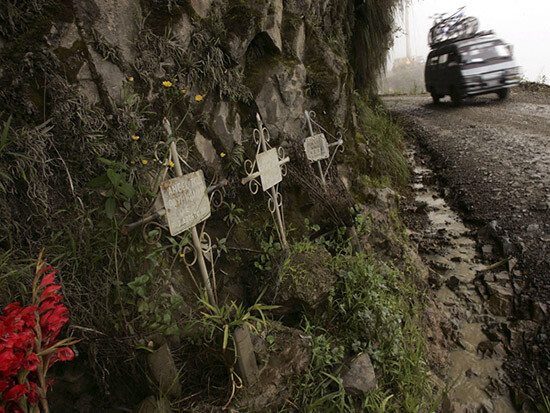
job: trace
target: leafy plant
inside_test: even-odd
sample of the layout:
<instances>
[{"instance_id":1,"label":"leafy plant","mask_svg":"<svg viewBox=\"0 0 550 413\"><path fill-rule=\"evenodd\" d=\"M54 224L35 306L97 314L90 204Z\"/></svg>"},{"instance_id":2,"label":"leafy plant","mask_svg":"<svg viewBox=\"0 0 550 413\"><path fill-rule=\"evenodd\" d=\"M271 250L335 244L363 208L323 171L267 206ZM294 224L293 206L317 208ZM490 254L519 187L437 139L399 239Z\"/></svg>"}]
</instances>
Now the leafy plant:
<instances>
[{"instance_id":1,"label":"leafy plant","mask_svg":"<svg viewBox=\"0 0 550 413\"><path fill-rule=\"evenodd\" d=\"M219 306L210 304L209 300L205 293L202 293L199 301L202 317L194 322L203 331L207 343L214 343L215 345L212 349L221 357L228 370L230 378L232 391L226 406L228 405L234 396L236 388L240 386L241 381L235 371L235 364L237 359L236 346L234 335L235 328L245 326L250 330L258 332L258 328L265 327L267 322L265 312L277 308L277 306L260 304L262 294L258 297L253 305L249 307L245 307L242 303L237 305L234 301ZM228 349L233 354L227 354Z\"/></svg>"},{"instance_id":2,"label":"leafy plant","mask_svg":"<svg viewBox=\"0 0 550 413\"><path fill-rule=\"evenodd\" d=\"M243 219L239 216L244 212L244 209L242 208L237 207L234 203L231 203L223 202L223 204L227 209L227 215L224 216L223 219L227 224L231 226L237 224L239 224L242 220Z\"/></svg>"},{"instance_id":3,"label":"leafy plant","mask_svg":"<svg viewBox=\"0 0 550 413\"><path fill-rule=\"evenodd\" d=\"M255 267L262 271L270 271L272 268L272 260L273 256L278 252L282 250L280 242L276 241L271 234L268 239L260 241L260 247L263 251L258 255L258 259L254 263Z\"/></svg>"},{"instance_id":4,"label":"leafy plant","mask_svg":"<svg viewBox=\"0 0 550 413\"><path fill-rule=\"evenodd\" d=\"M339 274L339 282L329 294L327 311L317 311L314 317L303 318L303 328L312 338L312 359L308 372L299 380L296 398L300 409L306 411L317 411L321 409L329 411L432 411L439 401L431 392L427 376L427 367L425 363L426 343L418 322L422 309L417 300L415 288L398 270L376 261L373 257L339 255L333 258L332 266ZM350 357L364 352L370 355L377 373L378 387L362 397L353 397L346 394L336 373L344 356Z\"/></svg>"},{"instance_id":5,"label":"leafy plant","mask_svg":"<svg viewBox=\"0 0 550 413\"><path fill-rule=\"evenodd\" d=\"M91 188L99 188L103 189L102 194L105 198L104 211L109 219L114 219L117 202L121 203L127 211L131 209L130 203L136 192L134 186L127 180L126 165L118 162L100 158L101 162L109 166L105 174L91 180L87 185Z\"/></svg>"}]
</instances>

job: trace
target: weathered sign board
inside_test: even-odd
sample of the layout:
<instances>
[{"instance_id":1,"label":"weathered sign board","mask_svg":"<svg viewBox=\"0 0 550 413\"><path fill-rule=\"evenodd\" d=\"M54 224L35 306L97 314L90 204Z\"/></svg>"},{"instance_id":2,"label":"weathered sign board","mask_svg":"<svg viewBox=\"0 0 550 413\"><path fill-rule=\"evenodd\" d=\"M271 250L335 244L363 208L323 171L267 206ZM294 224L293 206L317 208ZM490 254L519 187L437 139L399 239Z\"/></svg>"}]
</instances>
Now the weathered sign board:
<instances>
[{"instance_id":1,"label":"weathered sign board","mask_svg":"<svg viewBox=\"0 0 550 413\"><path fill-rule=\"evenodd\" d=\"M268 150L257 155L256 160L258 165L258 169L260 173L261 182L263 191L266 191L282 181L282 176L281 169L277 152L276 147Z\"/></svg>"},{"instance_id":2,"label":"weathered sign board","mask_svg":"<svg viewBox=\"0 0 550 413\"><path fill-rule=\"evenodd\" d=\"M204 171L201 170L164 181L160 185L161 193L166 211L166 215L171 235L174 236L195 226L206 219L211 216L211 209L203 172Z\"/></svg>"},{"instance_id":3,"label":"weathered sign board","mask_svg":"<svg viewBox=\"0 0 550 413\"><path fill-rule=\"evenodd\" d=\"M307 158L310 162L314 162L329 158L330 155L329 150L328 143L323 133L322 133L307 137L304 142L304 146Z\"/></svg>"}]
</instances>

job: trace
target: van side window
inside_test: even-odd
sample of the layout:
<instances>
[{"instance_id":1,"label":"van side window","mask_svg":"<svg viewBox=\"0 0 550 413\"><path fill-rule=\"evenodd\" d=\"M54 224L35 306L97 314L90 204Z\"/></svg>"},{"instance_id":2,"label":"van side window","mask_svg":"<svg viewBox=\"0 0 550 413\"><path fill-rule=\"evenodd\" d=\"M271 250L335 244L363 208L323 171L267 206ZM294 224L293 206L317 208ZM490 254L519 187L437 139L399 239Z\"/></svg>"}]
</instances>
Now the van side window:
<instances>
[{"instance_id":1,"label":"van side window","mask_svg":"<svg viewBox=\"0 0 550 413\"><path fill-rule=\"evenodd\" d=\"M448 54L444 54L439 57L439 64L445 64L447 62L449 54L448 56Z\"/></svg>"}]
</instances>

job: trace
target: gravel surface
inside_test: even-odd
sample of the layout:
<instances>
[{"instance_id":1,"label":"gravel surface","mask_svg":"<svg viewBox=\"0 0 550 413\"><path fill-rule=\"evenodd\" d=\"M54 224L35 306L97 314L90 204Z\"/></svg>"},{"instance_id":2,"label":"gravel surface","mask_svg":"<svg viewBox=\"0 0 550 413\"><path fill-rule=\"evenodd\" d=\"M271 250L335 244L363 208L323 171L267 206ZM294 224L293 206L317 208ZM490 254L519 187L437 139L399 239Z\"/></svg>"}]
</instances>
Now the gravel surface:
<instances>
[{"instance_id":1,"label":"gravel surface","mask_svg":"<svg viewBox=\"0 0 550 413\"><path fill-rule=\"evenodd\" d=\"M437 106L433 105L429 95L399 96L388 96L383 99L391 113L398 116L407 133L417 138L421 146L433 156L435 166L444 182L451 190L450 195L455 204L464 214L466 219L482 224L496 221L497 227L504 242L504 255L513 254L520 260L520 267L535 299L550 302L550 91L532 91L515 89L507 101L499 101L493 94L465 101L462 107L456 108L446 101ZM511 245L505 243L506 238L510 239Z\"/></svg>"},{"instance_id":2,"label":"gravel surface","mask_svg":"<svg viewBox=\"0 0 550 413\"><path fill-rule=\"evenodd\" d=\"M501 101L493 94L465 100L461 107L455 107L446 99L438 105L433 105L430 95L384 96L383 100L388 109L403 127L407 135L415 139L423 150L430 156L432 167L439 176L448 199L467 221L481 228L486 226L497 240L503 257L513 257L519 261L514 274L514 319L532 320L537 318L535 307L545 309L545 314L537 320L546 338L550 329L550 227L550 87L538 87L531 84L514 89L507 100ZM511 373L519 373L518 381L525 383L540 376L546 383L550 375L550 340L535 349L526 337L523 346L509 356L518 359L507 363ZM537 371L533 376L532 367Z\"/></svg>"}]
</instances>

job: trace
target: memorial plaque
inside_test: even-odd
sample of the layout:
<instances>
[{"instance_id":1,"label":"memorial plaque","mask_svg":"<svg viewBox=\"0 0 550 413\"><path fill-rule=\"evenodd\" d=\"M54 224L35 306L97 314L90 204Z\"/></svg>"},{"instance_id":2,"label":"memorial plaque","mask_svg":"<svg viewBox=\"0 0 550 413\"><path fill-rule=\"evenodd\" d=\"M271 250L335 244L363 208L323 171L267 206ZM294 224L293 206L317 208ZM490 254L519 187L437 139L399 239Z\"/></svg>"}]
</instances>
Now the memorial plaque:
<instances>
[{"instance_id":1,"label":"memorial plaque","mask_svg":"<svg viewBox=\"0 0 550 413\"><path fill-rule=\"evenodd\" d=\"M325 159L329 158L329 150L328 143L323 133L308 137L305 139L304 144L307 159L311 162L319 161Z\"/></svg>"},{"instance_id":2,"label":"memorial plaque","mask_svg":"<svg viewBox=\"0 0 550 413\"><path fill-rule=\"evenodd\" d=\"M276 185L278 183L282 181L282 175L277 152L276 148L273 148L265 152L258 154L256 158L258 166L258 170L260 174L262 187L263 191L265 191Z\"/></svg>"},{"instance_id":3,"label":"memorial plaque","mask_svg":"<svg viewBox=\"0 0 550 413\"><path fill-rule=\"evenodd\" d=\"M160 187L166 213L168 223L171 235L174 236L184 231L193 227L209 217L211 213L210 202L208 196L203 172L201 170L175 178L161 182Z\"/></svg>"}]
</instances>

